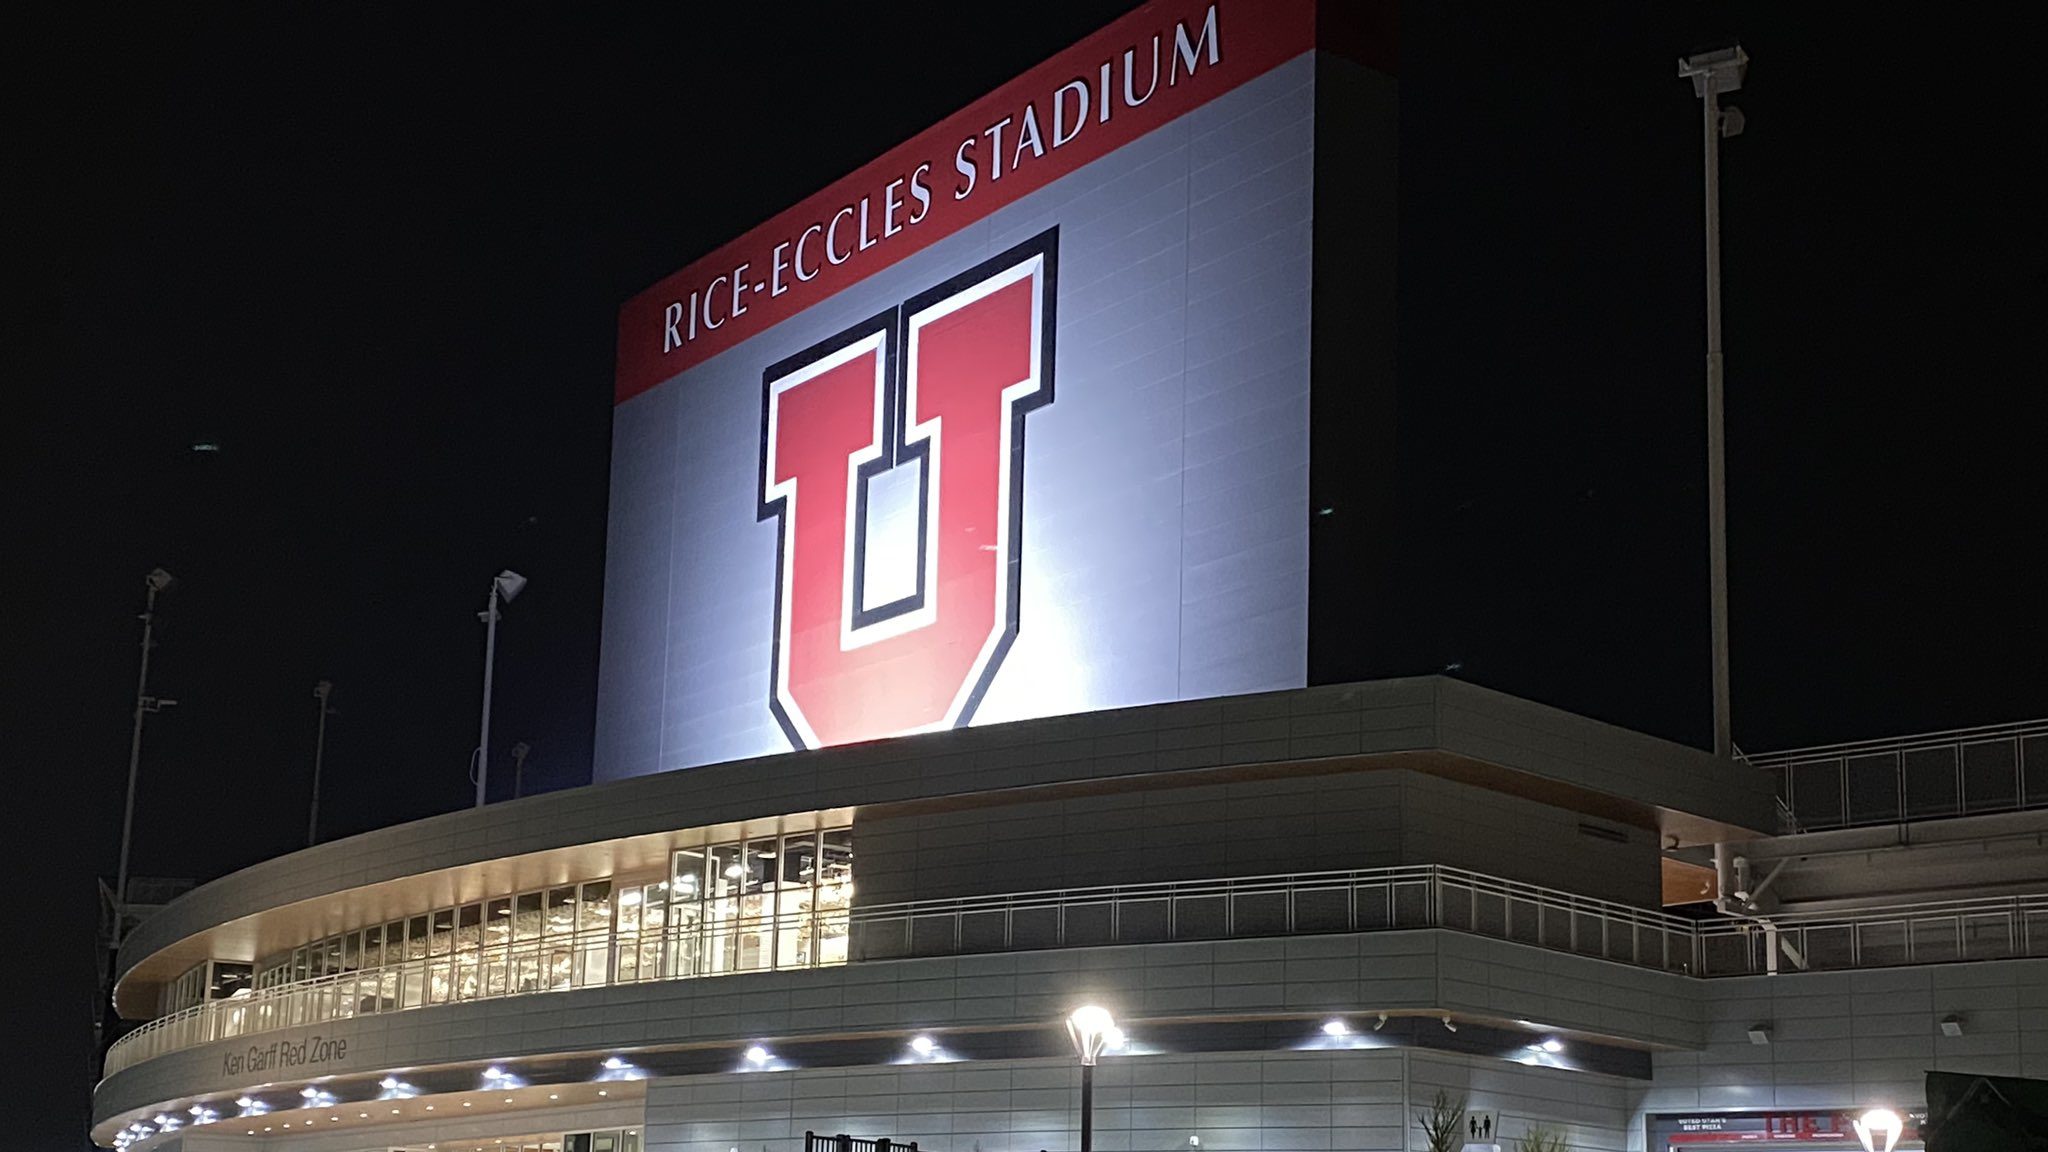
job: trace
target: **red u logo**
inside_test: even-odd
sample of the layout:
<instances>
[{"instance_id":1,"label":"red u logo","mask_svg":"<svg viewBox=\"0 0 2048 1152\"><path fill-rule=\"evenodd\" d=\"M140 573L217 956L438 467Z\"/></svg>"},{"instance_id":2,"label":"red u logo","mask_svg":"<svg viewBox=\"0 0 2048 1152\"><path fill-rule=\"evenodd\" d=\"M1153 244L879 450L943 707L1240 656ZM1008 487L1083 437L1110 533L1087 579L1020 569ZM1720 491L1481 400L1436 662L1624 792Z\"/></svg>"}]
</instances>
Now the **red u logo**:
<instances>
[{"instance_id":1,"label":"red u logo","mask_svg":"<svg viewBox=\"0 0 2048 1152\"><path fill-rule=\"evenodd\" d=\"M967 724L1017 631L1025 413L1051 401L1057 232L1055 228L765 371L761 518L779 521L778 592L770 693L773 710L795 747L818 747ZM867 604L867 502L870 480L896 467L919 469L915 591L886 604Z\"/></svg>"}]
</instances>

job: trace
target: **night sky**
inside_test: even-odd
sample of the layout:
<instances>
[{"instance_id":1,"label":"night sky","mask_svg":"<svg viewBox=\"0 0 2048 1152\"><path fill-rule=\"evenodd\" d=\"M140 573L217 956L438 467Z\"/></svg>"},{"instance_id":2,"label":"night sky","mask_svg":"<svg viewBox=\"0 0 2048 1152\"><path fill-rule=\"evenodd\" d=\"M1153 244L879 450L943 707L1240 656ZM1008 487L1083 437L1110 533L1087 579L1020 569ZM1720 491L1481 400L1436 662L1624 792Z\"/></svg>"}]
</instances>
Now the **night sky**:
<instances>
[{"instance_id":1,"label":"night sky","mask_svg":"<svg viewBox=\"0 0 2048 1152\"><path fill-rule=\"evenodd\" d=\"M835 6L830 15L752 5L615 12L502 6L329 11L82 8L0 37L0 376L4 437L0 738L17 866L6 1026L12 1130L53 1149L83 1142L95 876L114 872L144 573L161 564L182 580L162 603L152 689L182 702L150 723L135 850L137 874L209 878L297 847L304 837L317 679L335 682L322 826L328 837L459 808L469 800L486 585L506 565L532 578L500 629L498 751L528 740L530 788L587 781L601 605L615 310L624 299L1119 14L1112 3ZM1607 4L1572 8L1416 2L1403 13L1401 406L1412 427L1403 495L1429 577L1430 661L1478 682L1691 743L1707 742L1699 107L1674 58L1739 36L1751 54L1746 133L1723 148L1735 738L1750 750L2048 715L2048 581L2040 564L2048 383L2048 109L2038 79L2048 19L1959 22L1928 10L1787 4Z\"/></svg>"}]
</instances>

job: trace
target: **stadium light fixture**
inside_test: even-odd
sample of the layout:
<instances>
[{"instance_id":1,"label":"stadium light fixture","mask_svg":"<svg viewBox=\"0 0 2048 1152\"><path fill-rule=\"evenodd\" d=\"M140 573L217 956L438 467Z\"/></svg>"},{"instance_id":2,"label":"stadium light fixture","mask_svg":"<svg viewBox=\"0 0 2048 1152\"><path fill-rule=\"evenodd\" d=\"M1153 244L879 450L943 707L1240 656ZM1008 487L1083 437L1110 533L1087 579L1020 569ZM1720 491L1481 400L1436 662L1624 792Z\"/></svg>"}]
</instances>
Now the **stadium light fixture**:
<instances>
[{"instance_id":1,"label":"stadium light fixture","mask_svg":"<svg viewBox=\"0 0 2048 1152\"><path fill-rule=\"evenodd\" d=\"M489 757L489 747L496 627L501 615L499 608L500 602L509 604L528 585L527 577L505 568L493 579L485 611L479 614L479 619L486 623L487 637L483 688L482 715L475 773L475 806L481 808L486 802Z\"/></svg>"},{"instance_id":2,"label":"stadium light fixture","mask_svg":"<svg viewBox=\"0 0 2048 1152\"><path fill-rule=\"evenodd\" d=\"M1704 119L1707 445L1709 525L1711 654L1715 756L1725 759L1734 755L1730 715L1725 510L1725 463L1723 421L1723 370L1720 245L1719 141L1741 133L1745 120L1737 108L1721 109L1719 96L1741 89L1749 57L1739 44L1682 58L1678 64L1678 76L1690 80L1701 101Z\"/></svg>"}]
</instances>

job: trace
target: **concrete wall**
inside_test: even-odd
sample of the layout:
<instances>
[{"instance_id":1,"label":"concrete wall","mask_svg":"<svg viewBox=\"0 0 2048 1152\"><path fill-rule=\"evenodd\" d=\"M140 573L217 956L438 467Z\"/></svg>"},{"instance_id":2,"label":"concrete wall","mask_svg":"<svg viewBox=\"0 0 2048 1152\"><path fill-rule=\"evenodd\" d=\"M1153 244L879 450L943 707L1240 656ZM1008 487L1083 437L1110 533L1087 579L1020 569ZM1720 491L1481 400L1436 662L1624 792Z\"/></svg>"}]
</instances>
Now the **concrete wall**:
<instances>
[{"instance_id":1,"label":"concrete wall","mask_svg":"<svg viewBox=\"0 0 2048 1152\"><path fill-rule=\"evenodd\" d=\"M432 1143L539 1134L641 1127L644 1101L634 1100L599 1107L564 1107L365 1126L360 1129L302 1135L273 1131L251 1137L228 1121L151 1147L150 1152L385 1152L392 1147L423 1148ZM277 1114L262 1119L276 1121Z\"/></svg>"},{"instance_id":2,"label":"concrete wall","mask_svg":"<svg viewBox=\"0 0 2048 1152\"><path fill-rule=\"evenodd\" d=\"M1411 771L1393 770L1276 778L1020 802L965 809L890 815L862 811L856 816L857 900L862 905L1018 891L1436 863L1647 907L1659 902L1659 862L1655 834L1530 800ZM1620 844L1580 830L1586 824L1623 836Z\"/></svg>"},{"instance_id":3,"label":"concrete wall","mask_svg":"<svg viewBox=\"0 0 2048 1152\"><path fill-rule=\"evenodd\" d=\"M1768 827L1773 802L1769 777L1701 753L1452 680L1424 677L1163 705L960 730L668 773L471 809L336 841L278 858L203 886L143 922L120 949L121 970L189 935L286 904L340 894L361 886L520 855L760 816L933 798L1064 782L1096 782L1192 769L1417 751L1448 750L1536 778L1754 828Z\"/></svg>"},{"instance_id":4,"label":"concrete wall","mask_svg":"<svg viewBox=\"0 0 2048 1152\"><path fill-rule=\"evenodd\" d=\"M2048 1078L2048 960L2011 960L1839 973L1793 974L1705 982L1706 1044L1704 1050L1656 1053L1654 1082L1639 1107L1645 1112L1771 1108L1912 1107L1924 1105L1924 1075L1928 1070ZM1937 1021L1951 1013L1962 1016L1963 1035L1943 1037ZM1746 1031L1757 1022L1771 1025L1770 1044L1752 1045Z\"/></svg>"},{"instance_id":5,"label":"concrete wall","mask_svg":"<svg viewBox=\"0 0 2048 1152\"><path fill-rule=\"evenodd\" d=\"M1540 1122L1566 1131L1574 1149L1620 1150L1627 1146L1629 1084L1609 1077L1439 1054L1351 1051L1246 1055L1163 1055L1107 1060L1097 1070L1094 1145L1103 1152L1169 1152L1190 1149L1189 1137L1200 1137L1202 1152L1347 1149L1362 1152L1399 1152L1426 1147L1411 1117L1440 1087L1501 1114L1501 1132L1510 1139ZM653 1082L647 1091L647 1152L777 1152L794 1146L806 1130L913 1141L937 1152L1032 1152L1076 1146L1079 1069L1069 1061L1019 1061L994 1064L738 1075Z\"/></svg>"},{"instance_id":6,"label":"concrete wall","mask_svg":"<svg viewBox=\"0 0 2048 1152\"><path fill-rule=\"evenodd\" d=\"M1047 1026L1083 999L1100 999L1131 1020L1442 1011L1501 1019L1527 1018L1555 1028L1650 1045L1699 1045L1698 980L1448 931L1424 930L1093 948L859 964L833 968L666 981L481 1001L361 1017L264 1035L302 1043L310 1034L346 1041L346 1061L318 1069L325 1076L375 1077L382 1070L678 1044L725 1044L734 1054L758 1038L794 1038L931 1029ZM224 1058L252 1043L243 1039L198 1046L146 1060L103 1081L94 1095L94 1122L190 1096L233 1093L270 1077L231 1072Z\"/></svg>"}]
</instances>

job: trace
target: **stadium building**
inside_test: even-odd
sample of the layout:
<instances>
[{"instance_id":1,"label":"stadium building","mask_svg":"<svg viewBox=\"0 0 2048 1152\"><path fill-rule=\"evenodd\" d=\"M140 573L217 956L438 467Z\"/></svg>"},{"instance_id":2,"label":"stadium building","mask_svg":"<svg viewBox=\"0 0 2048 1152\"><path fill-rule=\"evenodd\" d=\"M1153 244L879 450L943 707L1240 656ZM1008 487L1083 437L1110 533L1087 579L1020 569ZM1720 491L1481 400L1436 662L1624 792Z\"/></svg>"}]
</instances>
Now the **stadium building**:
<instances>
[{"instance_id":1,"label":"stadium building","mask_svg":"<svg viewBox=\"0 0 2048 1152\"><path fill-rule=\"evenodd\" d=\"M779 1152L820 1133L949 1152L1037 1152L1089 1144L1106 1150L1419 1149L1438 1098L1463 1110L1452 1147L1502 1148L1552 1129L1574 1149L1856 1148L1865 1111L1891 1108L1918 1149L1933 1073L2048 1076L2048 726L1997 728L1732 761L1442 676L1357 678L1400 633L1393 483L1396 94L1392 22L1294 0L1165 0L1142 8L645 292L622 309L595 783L327 842L206 884L144 919L120 946L114 1007L137 1026L110 1045L94 1100L93 1140L130 1151ZM1070 1015L1105 1009L1087 1103Z\"/></svg>"}]
</instances>

